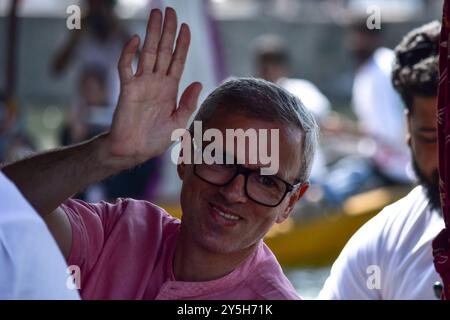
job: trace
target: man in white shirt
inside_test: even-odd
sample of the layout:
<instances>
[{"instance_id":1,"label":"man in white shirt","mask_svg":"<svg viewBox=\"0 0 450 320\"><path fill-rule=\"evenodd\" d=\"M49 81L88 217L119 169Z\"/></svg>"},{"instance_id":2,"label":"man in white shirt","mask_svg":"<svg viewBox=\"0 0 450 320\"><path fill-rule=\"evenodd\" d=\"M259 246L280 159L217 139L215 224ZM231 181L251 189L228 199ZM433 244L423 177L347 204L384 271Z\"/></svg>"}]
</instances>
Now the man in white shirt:
<instances>
[{"instance_id":1,"label":"man in white shirt","mask_svg":"<svg viewBox=\"0 0 450 320\"><path fill-rule=\"evenodd\" d=\"M81 285L80 278L73 282L70 273L77 270L68 269L63 257L45 223L29 204L11 181L0 171L0 292L0 299L57 299L66 300L80 298L76 289L76 284Z\"/></svg>"},{"instance_id":2,"label":"man in white shirt","mask_svg":"<svg viewBox=\"0 0 450 320\"><path fill-rule=\"evenodd\" d=\"M407 142L411 150L414 168L420 184L402 199L386 208L362 227L349 241L332 267L330 275L319 295L319 299L438 299L439 296L436 283L441 280L434 268L431 242L444 226L439 199L437 166L438 160L436 121L436 112L438 76L438 45L440 30L440 23L432 22L408 33L395 50L396 58L392 76L394 86L405 102L407 121Z\"/></svg>"}]
</instances>

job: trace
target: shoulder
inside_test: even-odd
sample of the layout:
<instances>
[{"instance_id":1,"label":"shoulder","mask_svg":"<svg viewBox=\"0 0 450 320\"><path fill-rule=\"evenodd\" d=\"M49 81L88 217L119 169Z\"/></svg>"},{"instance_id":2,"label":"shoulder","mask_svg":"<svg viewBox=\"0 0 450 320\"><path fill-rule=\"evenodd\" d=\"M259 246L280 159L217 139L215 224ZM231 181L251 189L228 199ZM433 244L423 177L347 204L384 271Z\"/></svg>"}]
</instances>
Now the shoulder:
<instances>
[{"instance_id":1,"label":"shoulder","mask_svg":"<svg viewBox=\"0 0 450 320\"><path fill-rule=\"evenodd\" d=\"M364 81L370 83L377 84L377 82L381 81L385 82L389 80L390 82L390 76L393 62L395 58L394 52L390 49L386 48L378 48L372 55L365 64L360 67L355 77L355 80L360 81Z\"/></svg>"},{"instance_id":2,"label":"shoulder","mask_svg":"<svg viewBox=\"0 0 450 320\"><path fill-rule=\"evenodd\" d=\"M75 199L68 199L62 206L65 211L73 211L82 213L84 211L99 215L109 214L110 215L130 215L138 218L142 216L165 219L170 220L178 220L169 214L162 208L150 202L142 200L137 200L129 198L119 198L114 202L110 202L102 201L98 203L89 203Z\"/></svg>"},{"instance_id":3,"label":"shoulder","mask_svg":"<svg viewBox=\"0 0 450 320\"><path fill-rule=\"evenodd\" d=\"M351 238L344 248L343 253L347 256L355 259L359 258L361 253L368 254L374 254L385 246L387 246L397 242L392 240L393 238L397 239L402 238L402 235L409 233L411 225L424 214L428 205L428 201L422 187L418 186L411 191L408 195L394 203L386 207L378 214L363 225Z\"/></svg>"},{"instance_id":4,"label":"shoulder","mask_svg":"<svg viewBox=\"0 0 450 320\"><path fill-rule=\"evenodd\" d=\"M302 99L306 97L312 96L317 99L321 98L319 99L327 100L326 98L318 88L318 87L311 82L307 80L303 79L287 78L283 78L277 83L291 93Z\"/></svg>"},{"instance_id":5,"label":"shoulder","mask_svg":"<svg viewBox=\"0 0 450 320\"><path fill-rule=\"evenodd\" d=\"M114 206L117 206L119 211L122 212L123 218L127 223L139 226L149 227L153 230L155 226L160 226L163 230L171 226L178 227L180 223L179 219L172 216L164 209L148 201L131 199L119 198Z\"/></svg>"},{"instance_id":6,"label":"shoulder","mask_svg":"<svg viewBox=\"0 0 450 320\"><path fill-rule=\"evenodd\" d=\"M88 229L93 228L97 229L99 228L103 229L103 233L106 237L113 230L117 230L118 227L128 229L133 229L135 232L140 231L145 232L149 229L165 230L167 227L179 225L179 220L173 217L162 208L150 202L128 198L119 198L113 203L101 201L103 202L93 204L78 200L71 199L65 202L61 207L68 216L72 225L81 225Z\"/></svg>"},{"instance_id":7,"label":"shoulder","mask_svg":"<svg viewBox=\"0 0 450 320\"><path fill-rule=\"evenodd\" d=\"M14 250L27 251L27 245L35 243L34 238L45 237L51 239L51 235L47 235L48 231L44 221L36 211L32 207L23 196L15 185L0 171L0 188L1 192L0 203L0 241L4 248L9 245L14 246Z\"/></svg>"},{"instance_id":8,"label":"shoulder","mask_svg":"<svg viewBox=\"0 0 450 320\"><path fill-rule=\"evenodd\" d=\"M35 222L39 224L44 223L40 217L31 206L24 197L16 186L0 171L0 188L1 192L0 205L0 212L2 213L0 216L0 223L10 223L16 221L21 221L26 220L31 222Z\"/></svg>"},{"instance_id":9,"label":"shoulder","mask_svg":"<svg viewBox=\"0 0 450 320\"><path fill-rule=\"evenodd\" d=\"M283 272L281 267L273 254L266 244L262 243L258 248L257 257L257 261L254 265L250 273L251 276L247 279L247 283L259 298L265 300L299 300L300 298L295 289Z\"/></svg>"},{"instance_id":10,"label":"shoulder","mask_svg":"<svg viewBox=\"0 0 450 320\"><path fill-rule=\"evenodd\" d=\"M325 116L330 110L331 106L329 101L325 95L318 89L318 87L311 82L303 79L283 78L277 83L293 95L297 96L314 115L319 118Z\"/></svg>"},{"instance_id":11,"label":"shoulder","mask_svg":"<svg viewBox=\"0 0 450 320\"><path fill-rule=\"evenodd\" d=\"M428 204L428 200L422 186L417 186L404 197L397 201L387 206L379 213L365 224L357 233L361 233L365 231L373 230L375 228L377 232L369 232L376 236L380 235L377 231L390 230L395 227L400 232L407 222L417 220L426 211ZM385 236L388 234L384 233L380 236Z\"/></svg>"},{"instance_id":12,"label":"shoulder","mask_svg":"<svg viewBox=\"0 0 450 320\"><path fill-rule=\"evenodd\" d=\"M421 186L417 186L406 196L394 203L386 207L375 217L368 222L371 226L377 225L381 232L380 236L386 240L390 237L410 232L411 227L419 220L424 219L428 212L429 201L426 195L425 189Z\"/></svg>"},{"instance_id":13,"label":"shoulder","mask_svg":"<svg viewBox=\"0 0 450 320\"><path fill-rule=\"evenodd\" d=\"M392 65L395 59L395 54L393 50L388 48L382 47L376 50L373 55L374 61L377 65L384 73L388 74L390 73L392 69Z\"/></svg>"},{"instance_id":14,"label":"shoulder","mask_svg":"<svg viewBox=\"0 0 450 320\"><path fill-rule=\"evenodd\" d=\"M34 238L47 238L51 239L44 221L25 199L15 185L0 171L0 188L1 192L0 203L0 241L4 249L8 250L7 245L11 245L15 247L14 252L27 250L27 245L31 244L35 244Z\"/></svg>"},{"instance_id":15,"label":"shoulder","mask_svg":"<svg viewBox=\"0 0 450 320\"><path fill-rule=\"evenodd\" d=\"M313 83L309 81L304 79L294 78L282 78L279 82L279 84L286 88L294 88L310 90L318 90L318 89Z\"/></svg>"},{"instance_id":16,"label":"shoulder","mask_svg":"<svg viewBox=\"0 0 450 320\"><path fill-rule=\"evenodd\" d=\"M85 274L89 274L98 263L100 257L107 255L114 251L117 255L119 251L122 258L127 256L131 259L136 259L136 252L139 256L138 261L147 255L153 255L161 249L165 239L179 230L179 221L171 216L163 209L147 201L119 198L114 203L104 202L92 204L77 200L68 200L61 207L69 218L72 232L72 245L68 259L70 264L79 265Z\"/></svg>"},{"instance_id":17,"label":"shoulder","mask_svg":"<svg viewBox=\"0 0 450 320\"><path fill-rule=\"evenodd\" d=\"M408 240L410 236L415 236L411 229L424 213L428 203L422 187L415 187L408 195L396 202L386 207L377 215L364 224L350 239L333 265L329 276L319 296L322 299L328 299L379 298L382 293L378 290L368 290L366 284L368 277L373 271L372 267L389 268L393 258L402 260L402 254L408 254L408 250L404 250L404 245Z\"/></svg>"}]
</instances>

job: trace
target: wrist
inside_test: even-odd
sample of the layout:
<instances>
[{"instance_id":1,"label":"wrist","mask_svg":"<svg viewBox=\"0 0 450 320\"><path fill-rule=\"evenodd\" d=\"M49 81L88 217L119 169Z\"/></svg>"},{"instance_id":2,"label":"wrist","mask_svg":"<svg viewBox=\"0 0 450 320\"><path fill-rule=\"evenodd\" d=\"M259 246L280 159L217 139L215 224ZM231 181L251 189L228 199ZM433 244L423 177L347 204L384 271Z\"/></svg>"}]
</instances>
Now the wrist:
<instances>
[{"instance_id":1,"label":"wrist","mask_svg":"<svg viewBox=\"0 0 450 320\"><path fill-rule=\"evenodd\" d=\"M98 162L101 166L107 170L112 174L120 172L124 170L130 169L144 162L147 159L141 159L137 156L129 155L118 150L114 143L112 142L111 137L109 131L96 137L93 146Z\"/></svg>"}]
</instances>

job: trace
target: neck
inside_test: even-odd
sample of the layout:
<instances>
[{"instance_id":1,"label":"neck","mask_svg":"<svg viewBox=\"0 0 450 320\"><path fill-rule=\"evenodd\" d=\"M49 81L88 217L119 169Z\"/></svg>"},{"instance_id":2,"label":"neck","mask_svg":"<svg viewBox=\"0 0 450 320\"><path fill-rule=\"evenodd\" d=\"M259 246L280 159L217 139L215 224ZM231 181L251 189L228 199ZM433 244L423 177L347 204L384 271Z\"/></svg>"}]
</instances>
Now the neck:
<instances>
[{"instance_id":1,"label":"neck","mask_svg":"<svg viewBox=\"0 0 450 320\"><path fill-rule=\"evenodd\" d=\"M234 270L247 258L256 250L258 243L238 252L224 253L212 252L197 244L195 242L182 227L179 236L177 240L173 263L173 271L177 281L184 281L193 282L208 281L218 279L225 276Z\"/></svg>"}]
</instances>

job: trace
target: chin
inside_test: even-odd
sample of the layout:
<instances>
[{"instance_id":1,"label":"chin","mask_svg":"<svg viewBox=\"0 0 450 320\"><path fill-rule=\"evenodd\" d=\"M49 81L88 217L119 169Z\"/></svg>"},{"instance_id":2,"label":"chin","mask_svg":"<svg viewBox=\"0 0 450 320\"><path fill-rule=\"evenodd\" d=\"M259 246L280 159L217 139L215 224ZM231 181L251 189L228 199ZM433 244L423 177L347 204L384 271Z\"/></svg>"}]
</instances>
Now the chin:
<instances>
[{"instance_id":1,"label":"chin","mask_svg":"<svg viewBox=\"0 0 450 320\"><path fill-rule=\"evenodd\" d=\"M257 245L260 241L246 243L242 241L238 243L236 241L236 235L231 239L212 234L205 234L202 238L197 240L202 247L209 252L217 254L236 254L248 252Z\"/></svg>"},{"instance_id":2,"label":"chin","mask_svg":"<svg viewBox=\"0 0 450 320\"><path fill-rule=\"evenodd\" d=\"M215 234L204 234L203 232L203 236L199 235L197 241L204 249L210 252L218 254L225 254L235 252L241 250L235 243L231 243L222 237Z\"/></svg>"}]
</instances>

